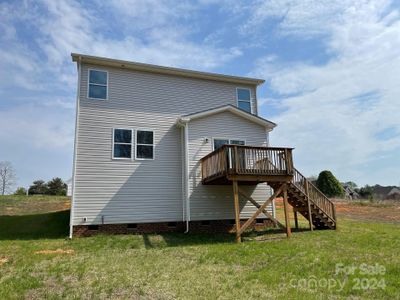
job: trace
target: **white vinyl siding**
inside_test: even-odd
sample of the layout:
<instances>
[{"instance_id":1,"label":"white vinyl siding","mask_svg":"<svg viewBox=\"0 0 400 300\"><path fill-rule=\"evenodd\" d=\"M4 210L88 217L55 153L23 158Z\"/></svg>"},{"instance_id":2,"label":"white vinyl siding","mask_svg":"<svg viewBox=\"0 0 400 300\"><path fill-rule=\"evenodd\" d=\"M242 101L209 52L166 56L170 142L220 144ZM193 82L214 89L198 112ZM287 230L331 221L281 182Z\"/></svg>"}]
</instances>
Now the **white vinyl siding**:
<instances>
[{"instance_id":1,"label":"white vinyl siding","mask_svg":"<svg viewBox=\"0 0 400 300\"><path fill-rule=\"evenodd\" d=\"M228 104L236 106L236 84L188 78L113 68L103 68L108 74L108 97L108 101L94 101L87 98L88 90L88 69L101 69L97 66L82 64L81 88L79 102L79 116L77 128L77 141L75 189L73 224L101 224L102 220L107 224L118 223L135 223L179 221L183 220L182 205L182 158L181 131L176 125L177 118L183 115ZM142 129L148 128L154 131L154 160L124 160L112 159L113 128ZM211 143L207 143L210 148L206 151L199 146L202 155L211 151ZM234 133L229 132L230 137L241 138ZM252 90L252 95L255 95L254 87L249 86ZM87 217L87 222L83 223L83 217ZM266 138L264 133L259 138ZM134 142L137 137L133 134Z\"/></svg>"},{"instance_id":2,"label":"white vinyl siding","mask_svg":"<svg viewBox=\"0 0 400 300\"><path fill-rule=\"evenodd\" d=\"M189 156L190 164L189 168L190 180L190 194L191 216L192 220L233 219L234 219L233 192L231 185L202 185L201 180L201 168L199 160L213 150L213 141L212 137L232 137L232 139L246 141L246 145L261 146L266 146L266 139L265 128L242 118L229 112L223 112L189 122ZM241 186L239 187L261 204L272 194L271 189L267 184L263 183L256 186ZM248 203L244 206L244 200L240 198L241 208L241 218L249 218L256 210L254 206ZM266 208L272 213L272 204ZM208 138L210 142L205 143L205 138Z\"/></svg>"}]
</instances>

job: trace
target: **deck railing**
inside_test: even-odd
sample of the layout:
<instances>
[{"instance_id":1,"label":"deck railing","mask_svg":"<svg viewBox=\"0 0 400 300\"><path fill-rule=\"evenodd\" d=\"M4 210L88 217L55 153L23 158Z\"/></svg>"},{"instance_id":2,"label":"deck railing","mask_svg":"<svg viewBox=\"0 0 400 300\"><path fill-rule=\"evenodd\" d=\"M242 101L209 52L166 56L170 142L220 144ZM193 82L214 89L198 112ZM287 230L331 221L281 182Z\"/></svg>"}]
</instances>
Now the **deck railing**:
<instances>
[{"instance_id":1,"label":"deck railing","mask_svg":"<svg viewBox=\"0 0 400 300\"><path fill-rule=\"evenodd\" d=\"M201 159L202 173L203 180L224 175L293 175L293 171L292 148L261 147L234 145L224 145Z\"/></svg>"},{"instance_id":2,"label":"deck railing","mask_svg":"<svg viewBox=\"0 0 400 300\"><path fill-rule=\"evenodd\" d=\"M307 195L310 201L312 202L329 217L334 221L336 221L336 217L335 206L332 201L327 198L318 188L296 169L294 167L294 174L292 182L300 191Z\"/></svg>"}]
</instances>

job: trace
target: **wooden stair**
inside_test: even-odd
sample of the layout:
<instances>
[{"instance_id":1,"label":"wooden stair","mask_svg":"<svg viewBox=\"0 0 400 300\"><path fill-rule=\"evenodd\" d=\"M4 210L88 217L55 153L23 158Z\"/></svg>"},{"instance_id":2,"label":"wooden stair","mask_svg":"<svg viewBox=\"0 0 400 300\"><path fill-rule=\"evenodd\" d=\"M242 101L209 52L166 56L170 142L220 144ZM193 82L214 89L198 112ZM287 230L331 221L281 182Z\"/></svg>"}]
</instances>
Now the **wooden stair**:
<instances>
[{"instance_id":1,"label":"wooden stair","mask_svg":"<svg viewBox=\"0 0 400 300\"><path fill-rule=\"evenodd\" d=\"M236 145L224 145L203 157L200 161L201 165L202 185L232 185L233 189L235 208L236 240L240 242L242 233L246 230L259 214L263 213L286 229L288 238L291 234L288 205L293 206L295 213L295 223L298 224L297 219L298 212L308 220L311 229L337 229L337 224L334 204L316 187L293 167L292 148L250 146ZM274 189L274 193L261 205L248 195L244 195L246 199L256 206L257 210L242 226L240 219L239 194L243 197L243 193L239 189L239 185L255 185L266 182ZM279 196L283 196L284 202L285 226L265 211L266 206Z\"/></svg>"},{"instance_id":2,"label":"wooden stair","mask_svg":"<svg viewBox=\"0 0 400 300\"><path fill-rule=\"evenodd\" d=\"M337 222L335 208L334 204L314 185L308 180L297 170L294 168L294 176L290 183L287 184L288 202L294 209L297 212L303 216L312 223L315 229L336 229ZM275 190L279 188L282 183L272 182L267 183ZM311 213L311 219L310 216L310 211Z\"/></svg>"}]
</instances>

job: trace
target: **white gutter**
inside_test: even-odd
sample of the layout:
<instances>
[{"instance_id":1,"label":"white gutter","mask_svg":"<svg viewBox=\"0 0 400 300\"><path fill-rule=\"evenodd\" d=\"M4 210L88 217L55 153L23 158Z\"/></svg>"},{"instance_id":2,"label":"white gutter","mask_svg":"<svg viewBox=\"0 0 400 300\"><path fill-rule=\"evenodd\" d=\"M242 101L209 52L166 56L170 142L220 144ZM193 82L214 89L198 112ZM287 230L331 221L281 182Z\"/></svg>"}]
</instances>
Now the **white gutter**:
<instances>
[{"instance_id":1,"label":"white gutter","mask_svg":"<svg viewBox=\"0 0 400 300\"><path fill-rule=\"evenodd\" d=\"M185 233L189 233L189 223L191 218L190 213L190 199L189 188L190 184L189 180L189 125L188 123L190 119L186 118L179 118L177 124L178 126L182 128L182 134L183 156L183 165L182 169L183 183L182 191L183 213L183 219L186 223L186 228Z\"/></svg>"},{"instance_id":2,"label":"white gutter","mask_svg":"<svg viewBox=\"0 0 400 300\"><path fill-rule=\"evenodd\" d=\"M185 123L184 124L184 144L185 170L185 174L184 178L185 186L185 192L186 222L186 228L185 233L189 233L189 224L191 216L190 213L190 205L189 184L189 123L187 122Z\"/></svg>"},{"instance_id":3,"label":"white gutter","mask_svg":"<svg viewBox=\"0 0 400 300\"><path fill-rule=\"evenodd\" d=\"M77 63L78 75L77 87L76 108L75 130L74 147L73 162L72 183L72 197L71 202L70 219L70 223L69 238L72 239L73 233L73 224L75 195L76 167L77 146L78 138L77 140L78 134L78 129L79 107L80 88L81 74L81 58L80 56Z\"/></svg>"},{"instance_id":4,"label":"white gutter","mask_svg":"<svg viewBox=\"0 0 400 300\"><path fill-rule=\"evenodd\" d=\"M270 145L270 133L272 130L272 128L266 128L266 146L269 147ZM276 218L276 207L275 198L272 202L272 214L273 218Z\"/></svg>"},{"instance_id":5,"label":"white gutter","mask_svg":"<svg viewBox=\"0 0 400 300\"><path fill-rule=\"evenodd\" d=\"M179 119L177 124L181 131L180 139L181 141L180 146L181 144L181 187L182 207L182 221L183 223L186 219L186 203L185 205L186 199L186 193L185 174L185 157L184 152L185 154L184 135L184 125L179 122Z\"/></svg>"}]
</instances>

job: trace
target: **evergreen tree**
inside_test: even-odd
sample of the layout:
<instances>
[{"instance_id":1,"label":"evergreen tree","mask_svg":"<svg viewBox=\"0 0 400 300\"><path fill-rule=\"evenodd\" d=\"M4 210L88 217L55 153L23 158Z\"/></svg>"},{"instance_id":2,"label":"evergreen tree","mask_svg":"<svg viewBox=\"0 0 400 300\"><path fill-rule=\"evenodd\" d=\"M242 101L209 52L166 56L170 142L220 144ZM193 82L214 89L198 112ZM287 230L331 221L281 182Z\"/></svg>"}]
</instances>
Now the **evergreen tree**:
<instances>
[{"instance_id":1,"label":"evergreen tree","mask_svg":"<svg viewBox=\"0 0 400 300\"><path fill-rule=\"evenodd\" d=\"M64 196L67 194L67 184L65 184L61 178L56 177L47 183L47 194L51 195L55 195Z\"/></svg>"},{"instance_id":2,"label":"evergreen tree","mask_svg":"<svg viewBox=\"0 0 400 300\"><path fill-rule=\"evenodd\" d=\"M29 187L28 191L29 195L42 194L47 194L48 190L47 185L43 180L35 180L32 185Z\"/></svg>"},{"instance_id":3,"label":"evergreen tree","mask_svg":"<svg viewBox=\"0 0 400 300\"><path fill-rule=\"evenodd\" d=\"M343 197L344 195L344 190L341 184L330 171L326 170L323 170L319 175L316 184L319 190L320 189L326 196L331 197Z\"/></svg>"}]
</instances>

